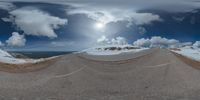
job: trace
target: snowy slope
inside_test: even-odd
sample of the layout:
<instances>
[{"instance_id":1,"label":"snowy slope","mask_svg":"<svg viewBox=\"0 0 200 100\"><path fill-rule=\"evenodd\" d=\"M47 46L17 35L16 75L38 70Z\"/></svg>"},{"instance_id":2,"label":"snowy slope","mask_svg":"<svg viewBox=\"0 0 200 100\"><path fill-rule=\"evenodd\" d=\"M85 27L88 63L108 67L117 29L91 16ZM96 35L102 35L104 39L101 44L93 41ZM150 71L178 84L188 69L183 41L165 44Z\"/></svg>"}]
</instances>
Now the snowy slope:
<instances>
[{"instance_id":1,"label":"snowy slope","mask_svg":"<svg viewBox=\"0 0 200 100\"><path fill-rule=\"evenodd\" d=\"M12 56L7 52L0 49L0 62L12 64L19 64L27 62L26 61L22 59L17 59Z\"/></svg>"},{"instance_id":2,"label":"snowy slope","mask_svg":"<svg viewBox=\"0 0 200 100\"><path fill-rule=\"evenodd\" d=\"M195 60L200 61L200 49L198 48L193 48L189 46L187 47L179 48L179 50L172 50L172 51L187 57Z\"/></svg>"},{"instance_id":3,"label":"snowy slope","mask_svg":"<svg viewBox=\"0 0 200 100\"><path fill-rule=\"evenodd\" d=\"M0 49L0 62L4 63L13 64L20 64L31 63L35 63L47 60L55 58L56 57L44 58L46 59L40 58L42 59L35 59L37 60L33 59L19 59L14 57L7 52L3 50Z\"/></svg>"},{"instance_id":4,"label":"snowy slope","mask_svg":"<svg viewBox=\"0 0 200 100\"><path fill-rule=\"evenodd\" d=\"M123 53L132 52L136 53L134 52L137 52L148 49L149 48L141 48L130 45L108 45L106 46L98 46L93 48L87 49L82 52L84 52L90 55L117 55Z\"/></svg>"}]
</instances>

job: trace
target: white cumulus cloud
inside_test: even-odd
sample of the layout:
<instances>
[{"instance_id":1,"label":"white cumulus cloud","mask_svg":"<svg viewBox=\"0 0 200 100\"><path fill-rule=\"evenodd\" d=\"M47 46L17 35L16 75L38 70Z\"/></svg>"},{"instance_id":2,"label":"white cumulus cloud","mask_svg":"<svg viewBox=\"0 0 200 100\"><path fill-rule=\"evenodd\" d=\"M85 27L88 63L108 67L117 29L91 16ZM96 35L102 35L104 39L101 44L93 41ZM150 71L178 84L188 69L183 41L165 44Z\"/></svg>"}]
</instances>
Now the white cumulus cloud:
<instances>
[{"instance_id":1,"label":"white cumulus cloud","mask_svg":"<svg viewBox=\"0 0 200 100\"><path fill-rule=\"evenodd\" d=\"M128 22L127 26L129 26L133 24L133 23L137 25L149 24L153 22L154 21L161 21L161 20L160 16L150 13L138 13L133 11L127 10L113 9L115 10L109 9L110 10L94 9L96 10L89 8L91 9L85 8L87 9L81 8L74 9L66 12L70 15L79 14L84 14L88 16L90 18L98 22L106 24L113 22L126 21Z\"/></svg>"},{"instance_id":2,"label":"white cumulus cloud","mask_svg":"<svg viewBox=\"0 0 200 100\"><path fill-rule=\"evenodd\" d=\"M141 38L143 39L139 39L133 43L133 45L141 47L155 47L166 48L170 47L171 48L178 47L182 44L177 40L175 39L171 39L163 38L159 36L154 36L149 39L147 38L148 39Z\"/></svg>"},{"instance_id":3,"label":"white cumulus cloud","mask_svg":"<svg viewBox=\"0 0 200 100\"><path fill-rule=\"evenodd\" d=\"M128 44L126 38L122 37L118 37L111 39L111 43L115 45L124 45Z\"/></svg>"},{"instance_id":4,"label":"white cumulus cloud","mask_svg":"<svg viewBox=\"0 0 200 100\"><path fill-rule=\"evenodd\" d=\"M182 42L184 43L180 43L180 47L191 46L194 44L191 42Z\"/></svg>"},{"instance_id":5,"label":"white cumulus cloud","mask_svg":"<svg viewBox=\"0 0 200 100\"><path fill-rule=\"evenodd\" d=\"M25 46L26 40L24 37L24 35L21 35L17 32L13 32L11 37L7 40L6 39L6 44L7 42L8 46L17 46L18 47Z\"/></svg>"},{"instance_id":6,"label":"white cumulus cloud","mask_svg":"<svg viewBox=\"0 0 200 100\"><path fill-rule=\"evenodd\" d=\"M98 45L124 45L128 44L126 38L122 37L120 37L120 36L115 38L109 39L105 36L104 35L98 39L97 40Z\"/></svg>"},{"instance_id":7,"label":"white cumulus cloud","mask_svg":"<svg viewBox=\"0 0 200 100\"><path fill-rule=\"evenodd\" d=\"M151 47L177 47L175 46L179 44L179 41L174 39L171 39L163 38L159 36L156 36L152 37L150 41L151 41Z\"/></svg>"},{"instance_id":8,"label":"white cumulus cloud","mask_svg":"<svg viewBox=\"0 0 200 100\"><path fill-rule=\"evenodd\" d=\"M139 47L150 47L151 43L150 39L146 39L142 38L140 39L139 39L132 44Z\"/></svg>"},{"instance_id":9,"label":"white cumulus cloud","mask_svg":"<svg viewBox=\"0 0 200 100\"><path fill-rule=\"evenodd\" d=\"M41 11L36 9L31 9L25 8L23 9L18 9L10 12L11 16L12 15L11 19L12 19L14 24L16 24L18 28L24 31L24 34L28 35L41 36L46 36L50 38L56 38L57 36L57 35L54 30L54 29L58 29L61 25L65 25L68 21L67 19L62 19L58 17L52 16L47 13Z\"/></svg>"}]
</instances>

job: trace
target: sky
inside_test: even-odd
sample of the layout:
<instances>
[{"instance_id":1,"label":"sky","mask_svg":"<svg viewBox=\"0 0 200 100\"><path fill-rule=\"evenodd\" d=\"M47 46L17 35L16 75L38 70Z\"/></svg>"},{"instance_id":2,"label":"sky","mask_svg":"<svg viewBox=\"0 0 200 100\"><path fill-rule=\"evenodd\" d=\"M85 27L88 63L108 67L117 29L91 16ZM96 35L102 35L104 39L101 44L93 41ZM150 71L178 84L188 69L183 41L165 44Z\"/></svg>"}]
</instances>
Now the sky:
<instances>
[{"instance_id":1,"label":"sky","mask_svg":"<svg viewBox=\"0 0 200 100\"><path fill-rule=\"evenodd\" d=\"M160 45L174 46L178 44L193 44L197 41L200 41L200 0L151 0L151 2L146 0L27 0L0 0L0 48L17 51L78 51L98 45L107 44L133 44L139 46L148 46L151 44L152 47Z\"/></svg>"}]
</instances>

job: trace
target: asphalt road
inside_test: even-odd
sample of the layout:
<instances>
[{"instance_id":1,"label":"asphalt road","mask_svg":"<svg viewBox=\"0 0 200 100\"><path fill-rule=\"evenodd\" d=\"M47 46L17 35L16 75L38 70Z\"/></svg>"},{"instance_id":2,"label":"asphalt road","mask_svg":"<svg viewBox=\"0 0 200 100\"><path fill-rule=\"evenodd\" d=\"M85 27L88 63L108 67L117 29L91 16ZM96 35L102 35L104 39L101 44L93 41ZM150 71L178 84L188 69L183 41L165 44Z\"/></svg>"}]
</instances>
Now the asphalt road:
<instances>
[{"instance_id":1,"label":"asphalt road","mask_svg":"<svg viewBox=\"0 0 200 100\"><path fill-rule=\"evenodd\" d=\"M122 61L117 61L116 56L114 61L105 61L93 59L87 55L77 54L72 54L61 57L60 59L46 68L38 71L23 73L14 73L0 72L0 100L200 100L200 70L195 69L182 61L169 51L164 49L155 49L151 50L148 50L144 53L140 53L140 56L137 54L131 58L127 55L121 55L120 60L125 59ZM113 57L109 57L110 60ZM128 59L125 58L128 56Z\"/></svg>"}]
</instances>

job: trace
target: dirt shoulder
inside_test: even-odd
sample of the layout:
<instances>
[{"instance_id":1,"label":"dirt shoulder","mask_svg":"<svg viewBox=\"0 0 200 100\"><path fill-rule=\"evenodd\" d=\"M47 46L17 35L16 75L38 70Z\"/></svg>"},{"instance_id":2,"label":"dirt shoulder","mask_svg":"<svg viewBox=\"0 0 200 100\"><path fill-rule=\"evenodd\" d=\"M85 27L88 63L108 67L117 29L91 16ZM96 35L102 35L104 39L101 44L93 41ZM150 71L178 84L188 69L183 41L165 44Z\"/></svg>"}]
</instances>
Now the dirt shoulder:
<instances>
[{"instance_id":1,"label":"dirt shoulder","mask_svg":"<svg viewBox=\"0 0 200 100\"><path fill-rule=\"evenodd\" d=\"M200 71L200 62L189 58L179 54L172 52L174 55L187 64L191 66L196 69L199 69Z\"/></svg>"},{"instance_id":2,"label":"dirt shoulder","mask_svg":"<svg viewBox=\"0 0 200 100\"><path fill-rule=\"evenodd\" d=\"M47 68L48 67L54 63L61 58L59 57L51 59L36 63L19 64L13 64L1 63L0 61L0 71L8 72L13 73L20 73L31 72L36 71Z\"/></svg>"}]
</instances>

